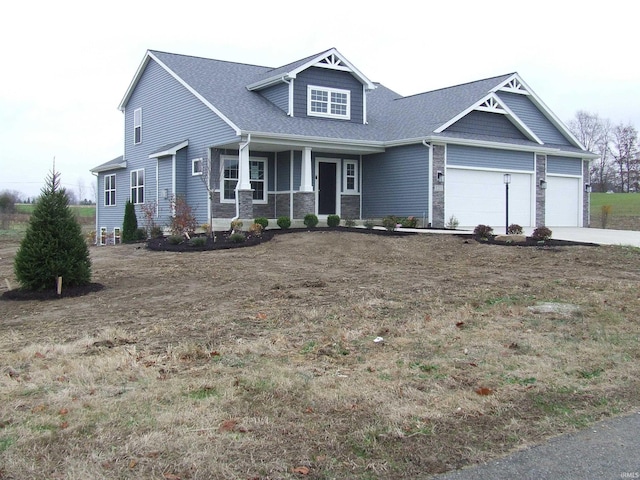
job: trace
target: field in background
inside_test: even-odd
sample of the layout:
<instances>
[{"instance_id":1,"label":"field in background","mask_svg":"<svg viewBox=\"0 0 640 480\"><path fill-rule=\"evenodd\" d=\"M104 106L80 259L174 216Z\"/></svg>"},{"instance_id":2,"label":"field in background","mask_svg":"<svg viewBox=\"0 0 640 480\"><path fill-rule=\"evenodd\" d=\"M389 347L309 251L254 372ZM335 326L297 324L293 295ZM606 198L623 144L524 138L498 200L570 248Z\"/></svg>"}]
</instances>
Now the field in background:
<instances>
[{"instance_id":1,"label":"field in background","mask_svg":"<svg viewBox=\"0 0 640 480\"><path fill-rule=\"evenodd\" d=\"M640 231L640 193L615 193L611 194L603 193L592 193L590 209L591 213L591 228L603 228L602 219L602 206L609 206L611 210L606 221L606 228L610 229L633 230Z\"/></svg>"}]
</instances>

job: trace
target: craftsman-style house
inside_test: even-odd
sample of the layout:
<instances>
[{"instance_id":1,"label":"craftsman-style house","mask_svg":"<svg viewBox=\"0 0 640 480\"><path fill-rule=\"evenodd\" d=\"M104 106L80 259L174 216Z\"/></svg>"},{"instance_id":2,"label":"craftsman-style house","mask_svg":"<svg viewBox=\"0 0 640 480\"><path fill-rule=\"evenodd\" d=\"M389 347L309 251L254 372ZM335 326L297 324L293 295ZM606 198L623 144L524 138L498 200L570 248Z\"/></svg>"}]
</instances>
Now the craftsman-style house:
<instances>
[{"instance_id":1,"label":"craftsman-style house","mask_svg":"<svg viewBox=\"0 0 640 480\"><path fill-rule=\"evenodd\" d=\"M181 196L191 205L200 223L215 222L228 226L231 219L276 218L284 215L297 220L312 212L323 218L332 213L351 219L378 219L387 215L414 216L433 227L444 227L453 216L461 226L491 225L495 228L505 224L505 173L510 177L509 220L522 226L588 226L588 168L591 155L516 72L407 97L403 97L370 79L334 48L281 67L273 68L148 50L118 108L124 113L125 138L124 155L91 169L98 181L97 224L100 244L109 236L119 237L127 199L138 207L154 201L158 225L167 225L172 214L172 199Z\"/></svg>"}]
</instances>

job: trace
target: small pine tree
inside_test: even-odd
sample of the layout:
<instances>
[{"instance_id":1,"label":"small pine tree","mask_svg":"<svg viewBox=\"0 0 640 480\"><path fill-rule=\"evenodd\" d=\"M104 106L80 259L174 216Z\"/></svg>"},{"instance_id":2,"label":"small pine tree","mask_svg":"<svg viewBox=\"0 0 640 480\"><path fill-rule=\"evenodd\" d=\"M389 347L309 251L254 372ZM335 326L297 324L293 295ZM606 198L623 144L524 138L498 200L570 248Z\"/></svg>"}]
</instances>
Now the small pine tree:
<instances>
[{"instance_id":1,"label":"small pine tree","mask_svg":"<svg viewBox=\"0 0 640 480\"><path fill-rule=\"evenodd\" d=\"M124 218L123 222L122 235L122 241L125 243L135 242L138 240L137 231L138 227L137 218L134 205L128 199L125 206Z\"/></svg>"},{"instance_id":2,"label":"small pine tree","mask_svg":"<svg viewBox=\"0 0 640 480\"><path fill-rule=\"evenodd\" d=\"M29 290L42 290L55 289L57 277L62 276L64 286L79 286L89 284L91 279L91 262L87 245L83 237L80 225L69 207L69 201L65 189L60 189L60 174L54 170L48 177L32 214L24 237L17 252L14 263L14 272L22 287Z\"/></svg>"}]
</instances>

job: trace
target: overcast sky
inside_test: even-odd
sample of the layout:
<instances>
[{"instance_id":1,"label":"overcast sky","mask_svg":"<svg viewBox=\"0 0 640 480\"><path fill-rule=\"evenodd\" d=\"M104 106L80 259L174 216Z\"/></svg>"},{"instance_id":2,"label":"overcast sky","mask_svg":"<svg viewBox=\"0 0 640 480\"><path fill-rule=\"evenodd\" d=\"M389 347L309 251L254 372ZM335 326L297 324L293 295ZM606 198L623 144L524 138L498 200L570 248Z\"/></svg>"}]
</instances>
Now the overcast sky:
<instances>
[{"instance_id":1,"label":"overcast sky","mask_svg":"<svg viewBox=\"0 0 640 480\"><path fill-rule=\"evenodd\" d=\"M562 121L569 121L578 110L588 110L616 123L630 123L640 129L640 68L637 6L626 0L591 1L539 0L534 2L465 0L445 2L420 1L366 2L325 0L321 2L248 0L227 2L216 1L112 0L107 2L23 0L4 4L0 41L2 48L0 79L0 190L15 190L27 195L38 195L54 160L65 187L82 191L85 198L93 194L91 168L123 154L124 120L117 108L147 49L277 67L335 46L365 75L404 96L516 71Z\"/></svg>"}]
</instances>

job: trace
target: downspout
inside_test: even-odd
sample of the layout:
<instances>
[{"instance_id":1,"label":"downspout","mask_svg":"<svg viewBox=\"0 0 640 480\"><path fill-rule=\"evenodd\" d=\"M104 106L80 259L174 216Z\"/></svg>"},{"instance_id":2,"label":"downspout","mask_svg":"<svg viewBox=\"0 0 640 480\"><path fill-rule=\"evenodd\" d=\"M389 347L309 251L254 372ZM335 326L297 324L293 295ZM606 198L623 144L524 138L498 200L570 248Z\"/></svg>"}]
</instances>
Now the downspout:
<instances>
[{"instance_id":1,"label":"downspout","mask_svg":"<svg viewBox=\"0 0 640 480\"><path fill-rule=\"evenodd\" d=\"M98 232L99 216L98 211L99 213L99 199L100 195L99 182L99 174L95 173L96 172L92 172L90 173L96 177L96 198L95 200L96 204L95 227L96 236L94 245L98 245Z\"/></svg>"},{"instance_id":2,"label":"downspout","mask_svg":"<svg viewBox=\"0 0 640 480\"><path fill-rule=\"evenodd\" d=\"M422 144L429 149L429 155L428 159L429 163L428 168L429 180L428 203L428 214L429 224L432 224L433 212L433 164L432 151L431 144L424 140L423 139ZM426 227L424 219L423 220L423 228Z\"/></svg>"},{"instance_id":3,"label":"downspout","mask_svg":"<svg viewBox=\"0 0 640 480\"><path fill-rule=\"evenodd\" d=\"M248 147L251 141L251 134L247 134L247 139L244 143L239 145L238 164L240 170L241 164L241 153L244 149ZM239 218L239 197L236 185L236 196L235 194L236 200L235 204L236 206L236 215L230 220L233 222ZM239 177L237 186L241 182Z\"/></svg>"},{"instance_id":4,"label":"downspout","mask_svg":"<svg viewBox=\"0 0 640 480\"><path fill-rule=\"evenodd\" d=\"M288 107L287 116L293 117L294 116L293 111L293 95L292 84L292 80L290 77L289 79L287 75L283 75L285 76L282 76L282 82L288 85Z\"/></svg>"}]
</instances>

